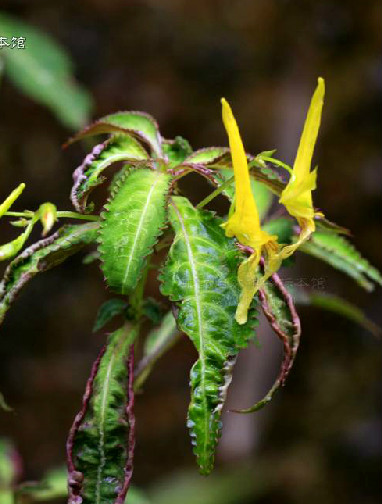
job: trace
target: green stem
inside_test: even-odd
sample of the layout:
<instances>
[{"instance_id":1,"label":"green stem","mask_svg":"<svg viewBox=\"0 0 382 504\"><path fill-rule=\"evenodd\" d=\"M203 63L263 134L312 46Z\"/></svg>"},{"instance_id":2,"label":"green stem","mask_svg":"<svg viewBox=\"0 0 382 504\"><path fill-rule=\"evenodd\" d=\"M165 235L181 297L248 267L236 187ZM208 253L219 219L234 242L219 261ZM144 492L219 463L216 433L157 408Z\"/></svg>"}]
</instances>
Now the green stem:
<instances>
[{"instance_id":1,"label":"green stem","mask_svg":"<svg viewBox=\"0 0 382 504\"><path fill-rule=\"evenodd\" d=\"M197 209L201 209L202 208L216 197L222 193L234 180L234 176L227 180L214 191L199 203L196 207Z\"/></svg>"},{"instance_id":2,"label":"green stem","mask_svg":"<svg viewBox=\"0 0 382 504\"><path fill-rule=\"evenodd\" d=\"M133 293L130 297L130 305L132 309L132 315L139 325L142 314L143 302L144 291L146 283L148 272L150 268L150 261L148 260L147 264L142 274L142 276L138 284Z\"/></svg>"},{"instance_id":3,"label":"green stem","mask_svg":"<svg viewBox=\"0 0 382 504\"><path fill-rule=\"evenodd\" d=\"M70 218L82 220L95 221L93 222L99 221L99 216L97 215L85 215L70 211L58 211L57 214L57 218Z\"/></svg>"},{"instance_id":4,"label":"green stem","mask_svg":"<svg viewBox=\"0 0 382 504\"><path fill-rule=\"evenodd\" d=\"M31 217L34 215L34 212L30 211L18 212L12 211L8 211L4 213L5 216L22 217L30 218Z\"/></svg>"},{"instance_id":5,"label":"green stem","mask_svg":"<svg viewBox=\"0 0 382 504\"><path fill-rule=\"evenodd\" d=\"M92 215L83 215L75 212L69 211L57 211L57 218L70 218L82 220L93 221L98 221L100 216ZM36 213L31 211L17 212L12 211L8 211L3 214L6 216L19 217L30 218Z\"/></svg>"}]
</instances>

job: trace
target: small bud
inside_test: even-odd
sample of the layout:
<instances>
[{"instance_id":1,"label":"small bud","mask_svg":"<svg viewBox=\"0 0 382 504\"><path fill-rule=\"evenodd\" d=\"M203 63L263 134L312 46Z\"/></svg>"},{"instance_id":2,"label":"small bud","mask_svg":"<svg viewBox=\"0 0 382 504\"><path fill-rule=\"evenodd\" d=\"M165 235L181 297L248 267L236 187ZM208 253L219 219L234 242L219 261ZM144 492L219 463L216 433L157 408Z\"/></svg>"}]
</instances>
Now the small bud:
<instances>
[{"instance_id":1,"label":"small bud","mask_svg":"<svg viewBox=\"0 0 382 504\"><path fill-rule=\"evenodd\" d=\"M57 220L57 209L55 205L48 202L41 205L39 209L39 215L40 221L43 227L43 231L42 236L46 236L53 226Z\"/></svg>"}]
</instances>

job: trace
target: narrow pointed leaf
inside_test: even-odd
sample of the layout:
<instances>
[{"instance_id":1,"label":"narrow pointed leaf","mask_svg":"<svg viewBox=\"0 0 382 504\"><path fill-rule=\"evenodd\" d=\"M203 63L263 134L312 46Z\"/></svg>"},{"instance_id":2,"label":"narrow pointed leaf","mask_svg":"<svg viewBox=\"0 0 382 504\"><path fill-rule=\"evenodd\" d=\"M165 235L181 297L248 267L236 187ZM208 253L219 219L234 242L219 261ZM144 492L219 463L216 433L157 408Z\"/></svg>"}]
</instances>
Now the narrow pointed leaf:
<instances>
[{"instance_id":1,"label":"narrow pointed leaf","mask_svg":"<svg viewBox=\"0 0 382 504\"><path fill-rule=\"evenodd\" d=\"M133 344L138 329L125 326L110 335L108 343L99 356L94 365L87 384L81 411L77 415L69 434L67 445L69 480L69 504L123 504L129 486L132 473L132 460L135 442L133 406L134 402L133 386Z\"/></svg>"},{"instance_id":2,"label":"narrow pointed leaf","mask_svg":"<svg viewBox=\"0 0 382 504\"><path fill-rule=\"evenodd\" d=\"M96 318L93 328L93 332L97 332L101 329L116 316L122 314L126 310L128 306L127 302L122 299L118 298L113 298L115 299L110 299L104 302L99 309Z\"/></svg>"},{"instance_id":3,"label":"narrow pointed leaf","mask_svg":"<svg viewBox=\"0 0 382 504\"><path fill-rule=\"evenodd\" d=\"M270 323L272 328L283 344L284 351L284 355L279 374L272 387L263 398L251 407L243 410L232 410L239 413L251 413L259 410L271 401L275 393L283 386L288 375L293 365L299 345L301 330L300 321L291 296L285 288L277 274L274 274L264 285L264 286L259 292L259 296L263 311Z\"/></svg>"},{"instance_id":4,"label":"narrow pointed leaf","mask_svg":"<svg viewBox=\"0 0 382 504\"><path fill-rule=\"evenodd\" d=\"M165 207L170 181L169 175L148 169L139 169L128 173L126 177L120 180L103 212L99 238L99 249L102 262L102 269L109 287L113 290L122 294L130 294L137 284L147 261L147 257L151 252L165 224Z\"/></svg>"},{"instance_id":5,"label":"narrow pointed leaf","mask_svg":"<svg viewBox=\"0 0 382 504\"><path fill-rule=\"evenodd\" d=\"M304 252L326 262L335 268L345 273L352 278L361 286L370 292L374 288L372 280L382 286L382 276L378 270L374 267L364 258L361 255L349 241L343 237L329 232L320 231L314 233L309 242L304 243L299 249Z\"/></svg>"},{"instance_id":6,"label":"narrow pointed leaf","mask_svg":"<svg viewBox=\"0 0 382 504\"><path fill-rule=\"evenodd\" d=\"M378 337L382 336L382 329L370 319L367 316L359 307L338 296L324 292L319 292L293 287L292 292L293 298L296 304L299 304L312 306L335 313L344 317L369 331L374 335Z\"/></svg>"},{"instance_id":7,"label":"narrow pointed leaf","mask_svg":"<svg viewBox=\"0 0 382 504\"><path fill-rule=\"evenodd\" d=\"M179 309L177 320L179 329L190 337L198 352L199 356L190 373L191 395L188 417L188 424L193 441L195 454L202 474L207 474L212 470L215 450L221 427L220 417L228 386L231 380L231 371L239 349L245 347L254 334L254 322L251 317L246 325L239 325L235 320L236 308L239 300L240 290L237 280L237 270L241 257L232 240L228 239L220 225L220 220L211 213L195 209L186 198L174 197L170 209L170 220L176 235L161 275L162 283L161 289L162 293L176 303Z\"/></svg>"},{"instance_id":8,"label":"narrow pointed leaf","mask_svg":"<svg viewBox=\"0 0 382 504\"><path fill-rule=\"evenodd\" d=\"M39 241L26 249L10 263L5 271L4 277L0 284L0 323L1 323L7 311L23 286L39 273L46 271L56 266L85 246L95 241L98 227L98 223L88 223L90 224L80 225L64 226L58 231L49 237Z\"/></svg>"},{"instance_id":9,"label":"narrow pointed leaf","mask_svg":"<svg viewBox=\"0 0 382 504\"><path fill-rule=\"evenodd\" d=\"M78 133L68 141L66 145L69 145L74 142L86 137L107 133L124 133L135 136L137 139L147 145L150 151L153 156L160 157L162 153L162 149L161 145L162 141L155 119L148 114L142 112L132 111L130 112L119 112L108 115L98 120Z\"/></svg>"},{"instance_id":10,"label":"narrow pointed leaf","mask_svg":"<svg viewBox=\"0 0 382 504\"><path fill-rule=\"evenodd\" d=\"M103 171L115 162L127 160L134 161L149 159L146 151L138 141L129 135L124 135L120 134L112 137L105 142L94 147L92 153L86 156L82 164L74 171L73 176L74 182L71 193L71 199L73 204L77 211L82 212L86 211L87 201L89 195L94 188L103 183L105 177L101 175Z\"/></svg>"}]
</instances>

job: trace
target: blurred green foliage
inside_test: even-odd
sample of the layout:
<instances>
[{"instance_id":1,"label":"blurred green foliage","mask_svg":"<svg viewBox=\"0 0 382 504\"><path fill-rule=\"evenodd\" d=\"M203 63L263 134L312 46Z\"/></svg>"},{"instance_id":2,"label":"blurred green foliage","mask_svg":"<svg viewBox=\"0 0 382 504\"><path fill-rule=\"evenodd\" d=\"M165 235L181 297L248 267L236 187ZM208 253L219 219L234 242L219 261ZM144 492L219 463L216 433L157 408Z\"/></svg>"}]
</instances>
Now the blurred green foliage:
<instances>
[{"instance_id":1,"label":"blurred green foliage","mask_svg":"<svg viewBox=\"0 0 382 504\"><path fill-rule=\"evenodd\" d=\"M89 119L92 103L92 99L89 93L75 81L73 74L73 64L67 52L51 37L28 24L0 11L0 35L11 40L13 36L25 38L25 49L3 47L0 53L0 62L5 74L19 90L34 100L48 107L56 116L61 123L71 129L77 129L84 125Z\"/></svg>"}]
</instances>

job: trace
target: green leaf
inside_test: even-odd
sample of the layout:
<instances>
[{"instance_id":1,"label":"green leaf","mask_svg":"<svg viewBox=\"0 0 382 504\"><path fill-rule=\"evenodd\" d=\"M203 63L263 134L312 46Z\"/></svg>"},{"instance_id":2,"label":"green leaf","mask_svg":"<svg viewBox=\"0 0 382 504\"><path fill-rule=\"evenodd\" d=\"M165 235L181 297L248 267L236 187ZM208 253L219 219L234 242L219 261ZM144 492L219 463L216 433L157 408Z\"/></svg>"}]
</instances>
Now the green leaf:
<instances>
[{"instance_id":1,"label":"green leaf","mask_svg":"<svg viewBox=\"0 0 382 504\"><path fill-rule=\"evenodd\" d=\"M177 320L179 329L190 337L200 356L191 369L190 382L192 390L188 416L188 423L201 473L206 475L212 470L215 450L221 427L220 417L231 375L232 367L239 349L245 347L254 335L254 324L252 319L246 325L240 325L234 320L240 293L240 288L237 281L237 270L241 257L232 240L226 238L221 225L221 220L209 212L196 210L186 198L177 197L172 200L170 211L170 220L176 235L161 275L162 283L161 289L162 293L176 303L179 309Z\"/></svg>"},{"instance_id":2,"label":"green leaf","mask_svg":"<svg viewBox=\"0 0 382 504\"><path fill-rule=\"evenodd\" d=\"M185 159L183 164L187 165L190 164L213 164L218 162L226 158L229 152L229 149L225 147L209 147L198 150L194 152Z\"/></svg>"},{"instance_id":3,"label":"green leaf","mask_svg":"<svg viewBox=\"0 0 382 504\"><path fill-rule=\"evenodd\" d=\"M335 295L324 292L320 293L313 291L304 290L300 288L293 288L292 292L294 300L297 304L308 305L338 314L359 325L369 331L375 336L380 337L382 333L382 329L380 327L367 317L365 313L355 305Z\"/></svg>"},{"instance_id":4,"label":"green leaf","mask_svg":"<svg viewBox=\"0 0 382 504\"><path fill-rule=\"evenodd\" d=\"M263 224L262 229L271 235L276 235L278 238L278 242L284 244L288 244L292 243L293 233L293 229L295 222L291 218L287 217L282 217L270 220Z\"/></svg>"},{"instance_id":5,"label":"green leaf","mask_svg":"<svg viewBox=\"0 0 382 504\"><path fill-rule=\"evenodd\" d=\"M1 35L10 39L14 37L25 37L25 49L5 48L1 51L1 56L5 61L5 73L21 91L35 100L51 109L60 121L69 128L74 129L81 127L88 121L92 104L90 95L74 81L72 64L68 55L52 38L27 24L2 12L0 16L0 31Z\"/></svg>"},{"instance_id":6,"label":"green leaf","mask_svg":"<svg viewBox=\"0 0 382 504\"><path fill-rule=\"evenodd\" d=\"M101 175L105 169L114 163L120 161L136 161L149 159L146 151L138 141L129 135L118 134L112 137L103 143L94 147L92 153L87 156L79 167L74 171L73 176L74 182L71 193L71 199L73 204L77 211L82 212L86 211L87 201L89 195L94 188L103 183L105 177Z\"/></svg>"},{"instance_id":7,"label":"green leaf","mask_svg":"<svg viewBox=\"0 0 382 504\"><path fill-rule=\"evenodd\" d=\"M123 294L130 294L135 287L147 263L147 257L152 251L158 237L161 233L165 223L165 205L170 182L170 176L162 172L145 169L139 169L133 171L120 181L103 212L99 238L100 243L99 248L102 264L102 269L109 287L116 292Z\"/></svg>"},{"instance_id":8,"label":"green leaf","mask_svg":"<svg viewBox=\"0 0 382 504\"><path fill-rule=\"evenodd\" d=\"M172 168L182 163L192 152L192 148L187 140L177 135L174 140L164 140L162 145L163 149L163 155L168 158L169 167Z\"/></svg>"},{"instance_id":9,"label":"green leaf","mask_svg":"<svg viewBox=\"0 0 382 504\"><path fill-rule=\"evenodd\" d=\"M90 377L88 381L81 411L77 415L70 432L67 444L69 475L69 504L123 504L129 485L132 472L132 459L134 448L134 418L132 409L134 400L132 387L133 377L133 343L137 335L137 329L125 326L113 333L110 337L107 345L95 363Z\"/></svg>"},{"instance_id":10,"label":"green leaf","mask_svg":"<svg viewBox=\"0 0 382 504\"><path fill-rule=\"evenodd\" d=\"M251 407L243 410L232 410L239 413L251 413L259 410L271 401L274 395L285 383L285 381L293 365L299 346L301 331L300 321L291 296L276 273L263 285L259 292L259 296L263 311L272 328L283 344L284 351L284 355L279 374L271 388L261 400Z\"/></svg>"},{"instance_id":11,"label":"green leaf","mask_svg":"<svg viewBox=\"0 0 382 504\"><path fill-rule=\"evenodd\" d=\"M323 231L316 231L308 242L304 243L300 248L300 250L321 260L326 262L335 268L345 273L352 278L361 286L370 292L374 287L371 281L375 282L382 286L382 277L378 270L372 266L361 255L349 241L343 237L336 234Z\"/></svg>"},{"instance_id":12,"label":"green leaf","mask_svg":"<svg viewBox=\"0 0 382 504\"><path fill-rule=\"evenodd\" d=\"M177 342L180 337L180 333L175 320L174 316L172 312L168 312L163 318L161 324L150 332L145 342L143 356L136 369L134 374L135 378L134 386L135 390L140 389L142 385L149 375L154 365L160 358L165 353Z\"/></svg>"},{"instance_id":13,"label":"green leaf","mask_svg":"<svg viewBox=\"0 0 382 504\"><path fill-rule=\"evenodd\" d=\"M49 470L40 482L27 482L23 483L17 487L16 492L17 497L16 502L24 502L23 498L27 497L33 501L43 502L62 497L66 497L68 493L67 476L67 471L65 467Z\"/></svg>"},{"instance_id":14,"label":"green leaf","mask_svg":"<svg viewBox=\"0 0 382 504\"><path fill-rule=\"evenodd\" d=\"M8 439L4 438L0 438L0 492L2 489L6 490L7 489L11 490L16 480L19 475L20 469L20 458L13 445Z\"/></svg>"},{"instance_id":15,"label":"green leaf","mask_svg":"<svg viewBox=\"0 0 382 504\"><path fill-rule=\"evenodd\" d=\"M125 301L119 298L113 298L115 299L110 299L104 302L99 309L96 318L93 328L93 332L97 332L101 329L116 316L121 314L127 309L128 305Z\"/></svg>"},{"instance_id":16,"label":"green leaf","mask_svg":"<svg viewBox=\"0 0 382 504\"><path fill-rule=\"evenodd\" d=\"M159 324L162 321L164 313L163 312L163 307L162 303L151 297L148 297L143 300L142 309L142 314L155 325Z\"/></svg>"},{"instance_id":17,"label":"green leaf","mask_svg":"<svg viewBox=\"0 0 382 504\"><path fill-rule=\"evenodd\" d=\"M90 223L78 226L74 225L68 226L64 226L58 231L49 237L39 241L26 249L16 258L10 263L5 271L4 277L0 284L0 323L2 322L7 311L23 286L37 274L50 269L56 266L88 244L96 240L96 236L98 227L98 223Z\"/></svg>"},{"instance_id":18,"label":"green leaf","mask_svg":"<svg viewBox=\"0 0 382 504\"><path fill-rule=\"evenodd\" d=\"M4 411L9 412L13 411L13 408L8 405L5 399L3 394L0 391L0 409L2 409Z\"/></svg>"},{"instance_id":19,"label":"green leaf","mask_svg":"<svg viewBox=\"0 0 382 504\"><path fill-rule=\"evenodd\" d=\"M66 145L69 145L74 142L85 137L97 135L105 133L123 133L134 136L141 142L148 146L153 157L161 157L162 153L162 138L159 132L155 119L148 114L142 112L132 111L130 112L119 112L105 116L85 128L69 140Z\"/></svg>"}]
</instances>

